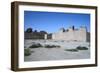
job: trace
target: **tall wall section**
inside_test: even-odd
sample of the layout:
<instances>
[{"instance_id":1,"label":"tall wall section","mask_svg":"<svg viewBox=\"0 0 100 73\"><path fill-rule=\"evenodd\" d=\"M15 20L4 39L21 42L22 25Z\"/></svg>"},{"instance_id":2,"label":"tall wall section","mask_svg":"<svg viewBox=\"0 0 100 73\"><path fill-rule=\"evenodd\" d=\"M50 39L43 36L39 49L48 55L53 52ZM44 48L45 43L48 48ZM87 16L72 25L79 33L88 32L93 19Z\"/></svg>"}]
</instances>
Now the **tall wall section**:
<instances>
[{"instance_id":1,"label":"tall wall section","mask_svg":"<svg viewBox=\"0 0 100 73\"><path fill-rule=\"evenodd\" d=\"M61 40L74 41L85 41L83 42L87 41L87 32L85 28L81 28L78 30L73 30L69 29L69 31L61 32L56 33L52 34L52 39L55 40Z\"/></svg>"}]
</instances>

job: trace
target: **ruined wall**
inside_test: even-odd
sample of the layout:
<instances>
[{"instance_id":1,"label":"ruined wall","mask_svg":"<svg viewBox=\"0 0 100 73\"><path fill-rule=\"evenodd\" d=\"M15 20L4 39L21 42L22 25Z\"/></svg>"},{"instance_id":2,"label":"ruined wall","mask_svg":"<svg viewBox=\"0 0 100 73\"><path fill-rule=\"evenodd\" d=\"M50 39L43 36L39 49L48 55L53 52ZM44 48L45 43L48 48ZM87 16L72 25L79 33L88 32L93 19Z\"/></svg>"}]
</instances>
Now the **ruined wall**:
<instances>
[{"instance_id":1,"label":"ruined wall","mask_svg":"<svg viewBox=\"0 0 100 73\"><path fill-rule=\"evenodd\" d=\"M90 42L90 32L87 32L87 42Z\"/></svg>"},{"instance_id":2,"label":"ruined wall","mask_svg":"<svg viewBox=\"0 0 100 73\"><path fill-rule=\"evenodd\" d=\"M55 40L61 40L74 41L87 41L87 33L86 28L81 28L78 30L69 29L68 31L62 32L61 31L57 33L53 33L52 35L52 39Z\"/></svg>"},{"instance_id":3,"label":"ruined wall","mask_svg":"<svg viewBox=\"0 0 100 73\"><path fill-rule=\"evenodd\" d=\"M73 41L84 41L85 43L85 41L89 42L90 40L90 33L88 32L87 31L85 27L81 27L80 29L76 29L73 27L70 28L66 30L63 28L60 29L59 32L54 33L50 34L42 32L43 33L39 32L30 32L32 33L25 32L24 34L24 38L27 39L43 39L48 40L46 39L60 40Z\"/></svg>"},{"instance_id":4,"label":"ruined wall","mask_svg":"<svg viewBox=\"0 0 100 73\"><path fill-rule=\"evenodd\" d=\"M27 39L44 39L44 34L36 33L31 32L33 33L27 33L25 32L24 34L24 38Z\"/></svg>"}]
</instances>

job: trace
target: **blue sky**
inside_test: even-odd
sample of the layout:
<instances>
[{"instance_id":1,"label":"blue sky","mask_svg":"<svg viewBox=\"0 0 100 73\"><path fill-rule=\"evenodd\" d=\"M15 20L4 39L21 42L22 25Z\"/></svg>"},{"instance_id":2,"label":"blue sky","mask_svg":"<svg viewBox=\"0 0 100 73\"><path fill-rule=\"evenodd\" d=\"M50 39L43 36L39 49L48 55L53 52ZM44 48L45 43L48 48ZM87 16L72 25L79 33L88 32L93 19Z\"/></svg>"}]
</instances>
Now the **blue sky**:
<instances>
[{"instance_id":1,"label":"blue sky","mask_svg":"<svg viewBox=\"0 0 100 73\"><path fill-rule=\"evenodd\" d=\"M88 31L90 31L90 14L83 14L79 13L81 14L77 13L68 13L54 12L46 12L32 11L24 11L24 25L25 31L27 28L31 28L30 27L34 30L38 30L39 31L43 30L48 32L49 33L57 32L60 28L64 27L65 29L69 28L69 27L74 25L76 27L74 28L79 28L81 26L86 26Z\"/></svg>"}]
</instances>

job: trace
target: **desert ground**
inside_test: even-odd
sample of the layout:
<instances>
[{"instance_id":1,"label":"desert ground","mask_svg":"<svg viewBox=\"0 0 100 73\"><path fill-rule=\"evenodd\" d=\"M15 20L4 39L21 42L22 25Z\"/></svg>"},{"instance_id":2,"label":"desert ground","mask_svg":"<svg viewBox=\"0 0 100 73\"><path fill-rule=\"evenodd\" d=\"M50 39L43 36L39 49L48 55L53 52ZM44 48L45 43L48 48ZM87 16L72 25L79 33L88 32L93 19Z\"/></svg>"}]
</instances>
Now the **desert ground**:
<instances>
[{"instance_id":1,"label":"desert ground","mask_svg":"<svg viewBox=\"0 0 100 73\"><path fill-rule=\"evenodd\" d=\"M41 61L56 60L65 60L80 59L86 59L90 58L90 43L88 42L71 41L57 40L25 40L24 43L24 47L25 49L29 49L30 53L30 54L26 56L25 54L24 59L24 61L28 62L29 61ZM43 46L37 47L29 47L35 44L37 44L37 43ZM80 48L78 49L76 48L80 46L83 47L87 47L84 49L85 48L81 49ZM47 45L46 47L44 46ZM52 46L53 44L53 48Z\"/></svg>"}]
</instances>

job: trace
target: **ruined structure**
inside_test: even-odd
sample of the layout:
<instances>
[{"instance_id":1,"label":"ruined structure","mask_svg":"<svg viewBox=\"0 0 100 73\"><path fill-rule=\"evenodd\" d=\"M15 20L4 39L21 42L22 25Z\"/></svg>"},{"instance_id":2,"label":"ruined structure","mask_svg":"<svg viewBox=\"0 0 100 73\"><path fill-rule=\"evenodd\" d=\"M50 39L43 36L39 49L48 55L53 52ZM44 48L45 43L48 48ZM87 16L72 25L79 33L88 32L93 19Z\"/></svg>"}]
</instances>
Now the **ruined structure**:
<instances>
[{"instance_id":1,"label":"ruined structure","mask_svg":"<svg viewBox=\"0 0 100 73\"><path fill-rule=\"evenodd\" d=\"M25 31L24 34L24 38L27 39L45 39L44 36L44 35L48 33L44 31L37 32L39 31L35 30L30 32L28 31L29 32Z\"/></svg>"},{"instance_id":2,"label":"ruined structure","mask_svg":"<svg viewBox=\"0 0 100 73\"><path fill-rule=\"evenodd\" d=\"M68 29L60 28L62 29L58 30L60 31L52 34L52 39L55 40L60 40L73 41L82 41L83 42L90 41L90 33L88 32L87 31L86 27L80 27L79 29L75 29L73 25L72 27L71 27Z\"/></svg>"},{"instance_id":3,"label":"ruined structure","mask_svg":"<svg viewBox=\"0 0 100 73\"><path fill-rule=\"evenodd\" d=\"M80 27L79 29L75 29L75 27L73 26L67 29L62 28L57 32L51 34L47 34L49 33L43 31L39 32L35 31L36 32L25 32L24 36L25 34L25 37L23 38L28 39L43 39L48 40L46 39L57 40L62 40L71 41L75 41L88 42L90 41L90 32L87 32L87 31L86 27Z\"/></svg>"}]
</instances>

